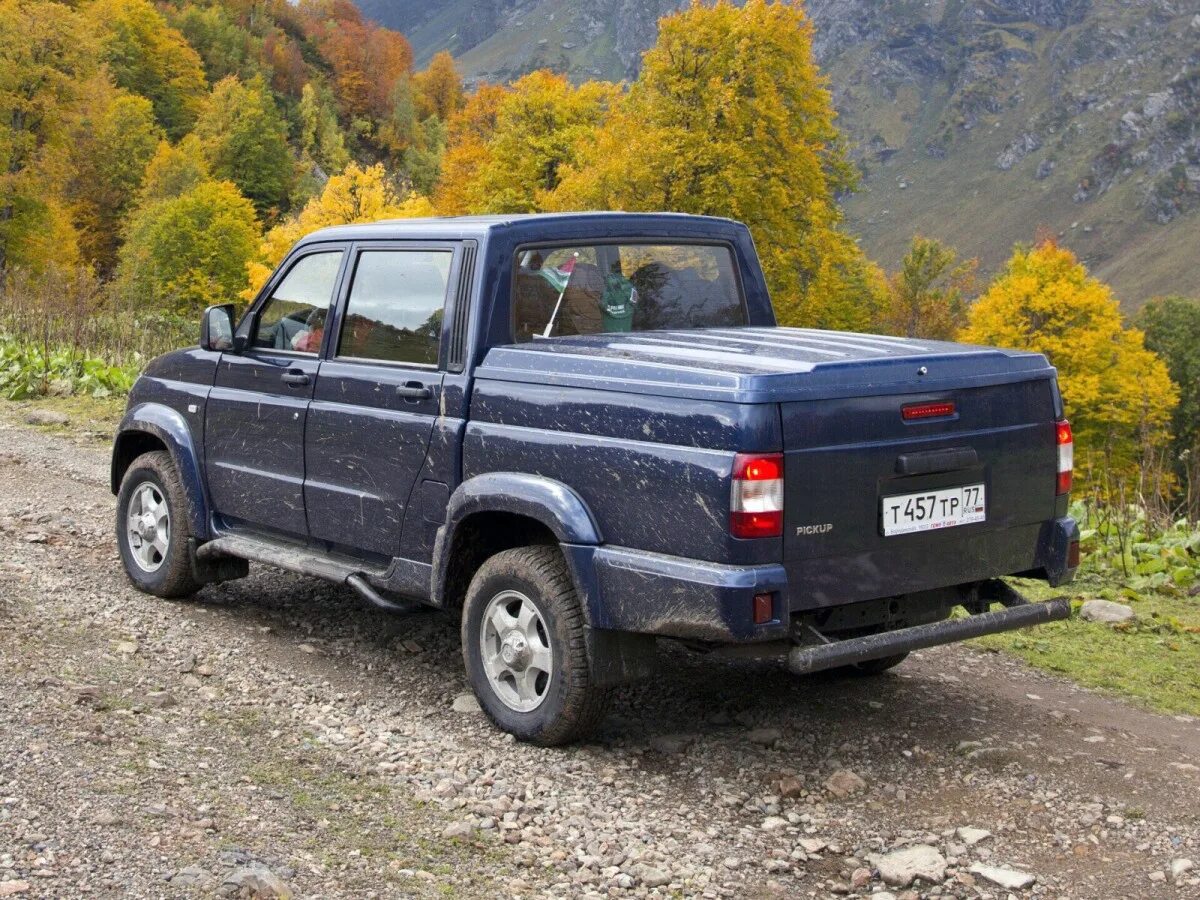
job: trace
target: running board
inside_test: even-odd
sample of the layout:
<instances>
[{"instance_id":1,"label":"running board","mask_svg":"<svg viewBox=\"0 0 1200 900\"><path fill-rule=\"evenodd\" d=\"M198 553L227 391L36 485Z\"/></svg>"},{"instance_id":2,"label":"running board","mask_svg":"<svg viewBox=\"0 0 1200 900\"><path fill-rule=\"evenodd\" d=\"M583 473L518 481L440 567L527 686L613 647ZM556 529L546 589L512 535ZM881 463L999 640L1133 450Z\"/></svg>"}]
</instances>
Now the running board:
<instances>
[{"instance_id":1,"label":"running board","mask_svg":"<svg viewBox=\"0 0 1200 900\"><path fill-rule=\"evenodd\" d=\"M1071 606L1068 598L1057 598L1044 603L1030 603L1010 587L1000 582L988 583L980 595L1003 603L1006 608L998 611L977 613L964 618L947 620L813 646L796 646L789 652L787 666L795 674L809 674L832 668L866 662L914 650L918 650L986 635L1071 618Z\"/></svg>"},{"instance_id":2,"label":"running board","mask_svg":"<svg viewBox=\"0 0 1200 900\"><path fill-rule=\"evenodd\" d=\"M349 586L375 607L392 612L408 612L419 608L424 604L399 602L385 598L368 583L367 576L373 574L382 577L383 573L365 572L361 566L316 552L308 548L268 539L238 535L225 535L204 544L196 551L196 558L202 562L230 556L264 564L305 575Z\"/></svg>"}]
</instances>

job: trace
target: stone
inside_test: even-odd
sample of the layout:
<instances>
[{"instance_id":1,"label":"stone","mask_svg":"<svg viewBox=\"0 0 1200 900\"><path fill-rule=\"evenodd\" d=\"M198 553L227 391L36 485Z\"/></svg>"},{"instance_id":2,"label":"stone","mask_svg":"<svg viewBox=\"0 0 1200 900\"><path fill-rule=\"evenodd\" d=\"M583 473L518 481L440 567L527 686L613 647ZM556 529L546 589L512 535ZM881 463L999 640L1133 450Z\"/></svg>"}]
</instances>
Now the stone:
<instances>
[{"instance_id":1,"label":"stone","mask_svg":"<svg viewBox=\"0 0 1200 900\"><path fill-rule=\"evenodd\" d=\"M852 889L858 891L866 887L871 882L871 870L865 867L861 867L854 870L851 876L850 885Z\"/></svg>"},{"instance_id":2,"label":"stone","mask_svg":"<svg viewBox=\"0 0 1200 900\"><path fill-rule=\"evenodd\" d=\"M1171 861L1169 868L1172 880L1177 882L1184 874L1194 869L1195 865L1191 859L1183 858L1179 858Z\"/></svg>"},{"instance_id":3,"label":"stone","mask_svg":"<svg viewBox=\"0 0 1200 900\"><path fill-rule=\"evenodd\" d=\"M641 880L644 886L650 888L662 887L670 883L670 876L658 868L646 867L641 870L640 875Z\"/></svg>"},{"instance_id":4,"label":"stone","mask_svg":"<svg viewBox=\"0 0 1200 900\"><path fill-rule=\"evenodd\" d=\"M827 842L823 840L815 838L803 838L798 841L799 846L807 853L812 854L817 853L826 848Z\"/></svg>"},{"instance_id":5,"label":"stone","mask_svg":"<svg viewBox=\"0 0 1200 900\"><path fill-rule=\"evenodd\" d=\"M452 711L462 713L476 713L482 711L477 698L472 694L464 693L455 697L452 703Z\"/></svg>"},{"instance_id":6,"label":"stone","mask_svg":"<svg viewBox=\"0 0 1200 900\"><path fill-rule=\"evenodd\" d=\"M1081 618L1087 621L1110 624L1123 624L1133 621L1136 617L1132 608L1126 605L1099 599L1085 601L1080 611Z\"/></svg>"},{"instance_id":7,"label":"stone","mask_svg":"<svg viewBox=\"0 0 1200 900\"><path fill-rule=\"evenodd\" d=\"M803 778L798 776L786 776L780 780L779 787L779 793L782 798L792 799L800 797L804 793L805 782Z\"/></svg>"},{"instance_id":8,"label":"stone","mask_svg":"<svg viewBox=\"0 0 1200 900\"><path fill-rule=\"evenodd\" d=\"M1172 99L1172 94L1170 90L1148 94L1143 107L1143 115L1149 119L1155 119L1162 115L1167 111Z\"/></svg>"},{"instance_id":9,"label":"stone","mask_svg":"<svg viewBox=\"0 0 1200 900\"><path fill-rule=\"evenodd\" d=\"M169 708L176 705L175 699L168 691L152 691L147 696L147 701L151 707L162 709Z\"/></svg>"},{"instance_id":10,"label":"stone","mask_svg":"<svg viewBox=\"0 0 1200 900\"><path fill-rule=\"evenodd\" d=\"M1151 882L1161 883L1166 881L1166 874L1161 871L1150 872L1148 877Z\"/></svg>"},{"instance_id":11,"label":"stone","mask_svg":"<svg viewBox=\"0 0 1200 900\"><path fill-rule=\"evenodd\" d=\"M871 861L878 870L882 879L889 885L897 887L907 887L919 879L938 885L944 880L947 866L946 860L938 850L931 846L922 844L912 846L896 850L884 855L871 857Z\"/></svg>"},{"instance_id":12,"label":"stone","mask_svg":"<svg viewBox=\"0 0 1200 900\"><path fill-rule=\"evenodd\" d=\"M842 769L834 772L824 783L825 789L838 798L845 798L866 789L866 782L855 773L849 770Z\"/></svg>"},{"instance_id":13,"label":"stone","mask_svg":"<svg viewBox=\"0 0 1200 900\"><path fill-rule=\"evenodd\" d=\"M663 754L674 755L682 753L696 741L695 735L679 734L660 735L651 739L649 743L651 749Z\"/></svg>"},{"instance_id":14,"label":"stone","mask_svg":"<svg viewBox=\"0 0 1200 900\"><path fill-rule=\"evenodd\" d=\"M961 827L956 830L956 835L962 842L968 846L973 846L988 838L992 837L992 833L984 829L980 829L971 827Z\"/></svg>"},{"instance_id":15,"label":"stone","mask_svg":"<svg viewBox=\"0 0 1200 900\"><path fill-rule=\"evenodd\" d=\"M764 746L770 747L777 743L782 737L782 732L776 728L758 728L746 732L745 736L748 741Z\"/></svg>"},{"instance_id":16,"label":"stone","mask_svg":"<svg viewBox=\"0 0 1200 900\"><path fill-rule=\"evenodd\" d=\"M286 883L265 866L259 863L252 863L233 870L223 878L222 888L225 893L243 894L253 898L280 898L280 900L291 900L293 893Z\"/></svg>"},{"instance_id":17,"label":"stone","mask_svg":"<svg viewBox=\"0 0 1200 900\"><path fill-rule=\"evenodd\" d=\"M31 890L31 886L28 882L19 880L14 881L0 882L0 897L9 897L24 893Z\"/></svg>"},{"instance_id":18,"label":"stone","mask_svg":"<svg viewBox=\"0 0 1200 900\"><path fill-rule=\"evenodd\" d=\"M765 818L760 827L765 831L778 831L786 828L789 824L786 819L776 816L770 816Z\"/></svg>"},{"instance_id":19,"label":"stone","mask_svg":"<svg viewBox=\"0 0 1200 900\"><path fill-rule=\"evenodd\" d=\"M184 887L201 887L211 881L211 875L201 867L193 865L183 868L170 877L171 886Z\"/></svg>"},{"instance_id":20,"label":"stone","mask_svg":"<svg viewBox=\"0 0 1200 900\"><path fill-rule=\"evenodd\" d=\"M1008 868L994 867L976 863L969 868L969 872L1008 890L1022 890L1034 884L1038 880L1035 875Z\"/></svg>"},{"instance_id":21,"label":"stone","mask_svg":"<svg viewBox=\"0 0 1200 900\"><path fill-rule=\"evenodd\" d=\"M64 426L69 424L70 420L68 416L62 413L56 411L44 409L33 409L25 414L25 422L28 424L44 426Z\"/></svg>"},{"instance_id":22,"label":"stone","mask_svg":"<svg viewBox=\"0 0 1200 900\"><path fill-rule=\"evenodd\" d=\"M450 839L459 838L470 838L475 830L469 822L456 822L446 827L442 833L442 837Z\"/></svg>"}]
</instances>

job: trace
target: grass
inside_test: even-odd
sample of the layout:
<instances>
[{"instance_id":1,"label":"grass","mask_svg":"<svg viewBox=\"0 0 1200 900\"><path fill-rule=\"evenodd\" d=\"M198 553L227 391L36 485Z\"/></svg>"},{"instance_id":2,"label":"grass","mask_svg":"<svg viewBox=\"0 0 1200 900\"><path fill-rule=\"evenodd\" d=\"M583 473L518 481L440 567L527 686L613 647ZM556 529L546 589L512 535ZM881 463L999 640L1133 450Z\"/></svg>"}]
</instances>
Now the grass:
<instances>
[{"instance_id":1,"label":"grass","mask_svg":"<svg viewBox=\"0 0 1200 900\"><path fill-rule=\"evenodd\" d=\"M1010 653L1041 669L1059 673L1084 686L1132 698L1140 704L1163 713L1200 715L1200 598L1147 591L1136 598L1123 593L1113 598L1132 606L1139 618L1132 626L1114 626L1084 621L1077 616L1067 621L1043 625L1034 630L1010 632L978 639L976 645ZM1114 594L1112 583L1091 575L1070 589L1078 607L1085 599ZM1042 584L1027 581L1018 587L1038 600L1063 593Z\"/></svg>"},{"instance_id":2,"label":"grass","mask_svg":"<svg viewBox=\"0 0 1200 900\"><path fill-rule=\"evenodd\" d=\"M108 441L116 431L125 410L126 398L121 396L113 396L97 398L86 395L44 396L32 399L5 403L4 407L10 412L10 416L23 421L27 413L35 409L54 411L67 415L69 422L65 425L36 426L41 430L50 433L65 434L87 433L95 436L97 440Z\"/></svg>"}]
</instances>

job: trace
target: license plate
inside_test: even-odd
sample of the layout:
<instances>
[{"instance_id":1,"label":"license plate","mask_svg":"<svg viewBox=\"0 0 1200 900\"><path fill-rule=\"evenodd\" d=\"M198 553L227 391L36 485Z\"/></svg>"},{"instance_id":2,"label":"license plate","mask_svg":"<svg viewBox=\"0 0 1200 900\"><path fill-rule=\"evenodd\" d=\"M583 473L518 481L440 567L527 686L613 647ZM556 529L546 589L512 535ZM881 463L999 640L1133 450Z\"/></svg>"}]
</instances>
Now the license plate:
<instances>
[{"instance_id":1,"label":"license plate","mask_svg":"<svg viewBox=\"0 0 1200 900\"><path fill-rule=\"evenodd\" d=\"M969 485L887 497L882 498L882 527L885 536L890 536L955 527L985 521L985 484Z\"/></svg>"}]
</instances>

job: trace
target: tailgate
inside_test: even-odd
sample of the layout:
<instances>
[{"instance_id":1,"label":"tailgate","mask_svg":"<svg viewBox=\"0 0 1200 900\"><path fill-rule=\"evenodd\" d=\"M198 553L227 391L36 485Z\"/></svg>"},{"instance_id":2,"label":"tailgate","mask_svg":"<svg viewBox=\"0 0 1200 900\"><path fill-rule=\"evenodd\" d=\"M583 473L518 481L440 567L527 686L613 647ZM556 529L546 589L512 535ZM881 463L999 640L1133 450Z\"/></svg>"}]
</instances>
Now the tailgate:
<instances>
[{"instance_id":1,"label":"tailgate","mask_svg":"<svg viewBox=\"0 0 1200 900\"><path fill-rule=\"evenodd\" d=\"M937 392L781 403L785 456L785 509L784 556L793 590L793 610L914 592L1033 569L1042 524L1054 517L1057 473L1056 396L1052 379L1039 379ZM905 421L903 407L952 402L953 414ZM960 503L973 503L978 496L982 510L963 516ZM884 513L891 519L885 535ZM911 498L888 504L887 498Z\"/></svg>"}]
</instances>

